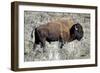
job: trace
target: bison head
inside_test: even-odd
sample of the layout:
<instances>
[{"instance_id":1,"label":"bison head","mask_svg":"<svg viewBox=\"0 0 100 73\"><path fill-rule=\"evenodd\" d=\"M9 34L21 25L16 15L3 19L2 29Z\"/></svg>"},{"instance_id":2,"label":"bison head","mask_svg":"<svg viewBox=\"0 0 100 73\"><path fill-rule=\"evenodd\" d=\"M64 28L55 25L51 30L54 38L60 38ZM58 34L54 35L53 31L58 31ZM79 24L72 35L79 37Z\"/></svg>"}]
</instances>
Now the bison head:
<instances>
[{"instance_id":1,"label":"bison head","mask_svg":"<svg viewBox=\"0 0 100 73\"><path fill-rule=\"evenodd\" d=\"M74 41L76 38L79 42L82 38L84 33L83 30L82 26L78 23L77 23L73 25L70 30L70 34Z\"/></svg>"}]
</instances>

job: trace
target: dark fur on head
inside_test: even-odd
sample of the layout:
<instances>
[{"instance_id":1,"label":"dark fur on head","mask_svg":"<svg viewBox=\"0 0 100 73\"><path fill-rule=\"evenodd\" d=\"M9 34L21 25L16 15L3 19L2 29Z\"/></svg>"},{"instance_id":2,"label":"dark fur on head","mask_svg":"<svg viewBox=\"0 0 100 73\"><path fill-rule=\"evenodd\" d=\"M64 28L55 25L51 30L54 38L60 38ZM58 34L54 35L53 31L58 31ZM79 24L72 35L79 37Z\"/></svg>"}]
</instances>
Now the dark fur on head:
<instances>
[{"instance_id":1,"label":"dark fur on head","mask_svg":"<svg viewBox=\"0 0 100 73\"><path fill-rule=\"evenodd\" d=\"M72 39L73 40L77 39L79 42L81 40L84 34L82 26L78 23L77 23L73 25L70 30L70 35Z\"/></svg>"}]
</instances>

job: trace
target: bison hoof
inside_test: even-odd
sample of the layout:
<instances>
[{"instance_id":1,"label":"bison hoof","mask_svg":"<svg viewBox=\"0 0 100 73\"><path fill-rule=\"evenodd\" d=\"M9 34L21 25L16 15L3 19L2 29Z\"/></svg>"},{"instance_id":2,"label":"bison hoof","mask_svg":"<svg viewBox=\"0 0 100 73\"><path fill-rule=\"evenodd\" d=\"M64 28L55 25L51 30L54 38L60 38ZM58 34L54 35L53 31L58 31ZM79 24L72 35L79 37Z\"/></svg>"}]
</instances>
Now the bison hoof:
<instances>
[{"instance_id":1,"label":"bison hoof","mask_svg":"<svg viewBox=\"0 0 100 73\"><path fill-rule=\"evenodd\" d=\"M60 49L64 48L62 47L64 46L60 46Z\"/></svg>"}]
</instances>

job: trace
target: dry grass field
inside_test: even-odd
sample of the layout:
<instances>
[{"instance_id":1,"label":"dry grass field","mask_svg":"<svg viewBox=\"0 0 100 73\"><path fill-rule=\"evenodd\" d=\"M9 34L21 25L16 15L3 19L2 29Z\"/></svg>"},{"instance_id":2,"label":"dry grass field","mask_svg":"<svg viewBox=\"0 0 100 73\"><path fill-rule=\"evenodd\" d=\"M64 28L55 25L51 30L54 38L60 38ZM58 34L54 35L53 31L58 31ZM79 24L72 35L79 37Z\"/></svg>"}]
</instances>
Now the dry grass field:
<instances>
[{"instance_id":1,"label":"dry grass field","mask_svg":"<svg viewBox=\"0 0 100 73\"><path fill-rule=\"evenodd\" d=\"M45 61L58 60L62 60L77 59L85 59L90 58L90 14L82 13L72 13L56 12L40 12L28 11L24 11L24 61ZM34 28L47 23L51 21L52 21L60 19L66 19L68 17L72 17L74 21L74 23L78 23L77 22L81 24L83 28L84 32L84 36L81 41L79 41L75 40L69 43L64 44L64 46L61 50L58 46L59 46L59 44L56 40L56 42L51 42L51 43L50 45L47 41L46 44L46 52L42 53L43 48L42 48L38 45L35 51L32 50L34 40L34 36L32 40L31 35L31 33Z\"/></svg>"}]
</instances>

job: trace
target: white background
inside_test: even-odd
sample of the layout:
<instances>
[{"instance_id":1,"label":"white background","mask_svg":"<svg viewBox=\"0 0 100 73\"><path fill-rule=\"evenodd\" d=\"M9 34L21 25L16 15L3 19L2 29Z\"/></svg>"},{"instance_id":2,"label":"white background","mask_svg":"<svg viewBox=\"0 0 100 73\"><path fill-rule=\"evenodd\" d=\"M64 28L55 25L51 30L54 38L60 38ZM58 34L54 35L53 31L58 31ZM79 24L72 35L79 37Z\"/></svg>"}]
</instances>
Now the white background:
<instances>
[{"instance_id":1,"label":"white background","mask_svg":"<svg viewBox=\"0 0 100 73\"><path fill-rule=\"evenodd\" d=\"M10 55L11 57L11 13L10 8L11 10L11 5L10 3L15 0L0 0L0 73L14 73L14 72L10 70L10 65L11 59ZM88 72L95 73L99 73L100 71L100 64L99 60L100 62L100 57L98 57L98 63L99 61L98 66L99 67L94 67L78 68L62 69L48 70L32 71L26 71L26 72L27 73L34 73L32 72L37 73L41 73L41 72L45 73L49 72L47 73L55 73L59 72L66 73L86 73L84 72L90 73ZM100 0L20 0L23 1L31 1L38 2L53 3L57 3L68 4L72 4L87 5L97 5L98 7L98 13L100 13ZM100 52L99 54L100 50L100 45L99 45L98 46L98 56L100 56ZM98 21L98 27L100 27L100 21ZM99 20L100 18L99 18L100 14L98 14L98 18ZM98 43L99 44L100 41L100 38L97 39L99 40ZM100 34L98 34L98 37L100 37ZM100 31L100 29L97 30ZM25 71L23 72L21 73L24 73Z\"/></svg>"}]
</instances>

